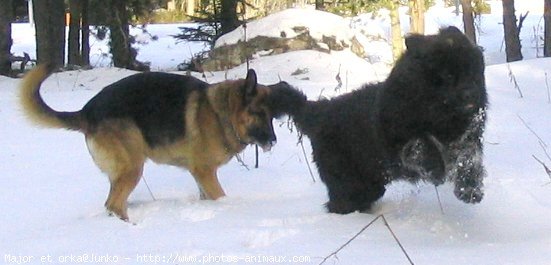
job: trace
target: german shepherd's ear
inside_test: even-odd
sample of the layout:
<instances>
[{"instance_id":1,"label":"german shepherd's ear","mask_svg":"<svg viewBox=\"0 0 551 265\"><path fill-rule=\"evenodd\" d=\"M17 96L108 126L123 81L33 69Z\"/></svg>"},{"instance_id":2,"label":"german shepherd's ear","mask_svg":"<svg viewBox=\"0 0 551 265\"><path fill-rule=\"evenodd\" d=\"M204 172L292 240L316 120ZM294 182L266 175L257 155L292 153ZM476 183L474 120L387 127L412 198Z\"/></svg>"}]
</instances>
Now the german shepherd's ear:
<instances>
[{"instance_id":1,"label":"german shepherd's ear","mask_svg":"<svg viewBox=\"0 0 551 265\"><path fill-rule=\"evenodd\" d=\"M249 104L257 94L257 76L254 70L250 69L249 71L248 69L247 75L245 80L244 91L244 102L245 104Z\"/></svg>"}]
</instances>

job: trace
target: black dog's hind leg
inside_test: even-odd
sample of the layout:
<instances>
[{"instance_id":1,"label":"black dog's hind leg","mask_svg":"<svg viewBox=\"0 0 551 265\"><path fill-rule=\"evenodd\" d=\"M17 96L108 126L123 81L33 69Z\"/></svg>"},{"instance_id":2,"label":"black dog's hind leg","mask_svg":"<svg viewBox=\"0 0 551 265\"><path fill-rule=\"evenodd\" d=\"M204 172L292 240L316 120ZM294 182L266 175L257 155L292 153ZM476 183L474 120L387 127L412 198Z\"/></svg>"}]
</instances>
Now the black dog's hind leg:
<instances>
[{"instance_id":1,"label":"black dog's hind leg","mask_svg":"<svg viewBox=\"0 0 551 265\"><path fill-rule=\"evenodd\" d=\"M368 212L371 210L373 203L383 196L386 190L384 185L374 183L368 186L367 185L353 182L345 182L341 183L336 183L330 184L326 182L328 190L329 200L326 204L328 211L332 213L345 214L357 211L364 212Z\"/></svg>"},{"instance_id":2,"label":"black dog's hind leg","mask_svg":"<svg viewBox=\"0 0 551 265\"><path fill-rule=\"evenodd\" d=\"M325 149L323 145L319 145L314 148L314 157L321 179L326 185L328 191L329 201L325 204L330 213L347 214L356 211L369 211L373 203L385 194L385 178L370 178L373 176L366 176L361 174L358 170L352 158L341 153L337 150L330 148ZM375 174L375 170L368 174Z\"/></svg>"},{"instance_id":3,"label":"black dog's hind leg","mask_svg":"<svg viewBox=\"0 0 551 265\"><path fill-rule=\"evenodd\" d=\"M474 119L468 129L459 141L451 144L450 151L455 161L450 176L455 184L455 188L454 193L457 198L467 203L477 203L481 201L483 197L483 179L485 176L485 171L483 165L483 141L482 136L484 129L484 124L485 116L482 110Z\"/></svg>"}]
</instances>

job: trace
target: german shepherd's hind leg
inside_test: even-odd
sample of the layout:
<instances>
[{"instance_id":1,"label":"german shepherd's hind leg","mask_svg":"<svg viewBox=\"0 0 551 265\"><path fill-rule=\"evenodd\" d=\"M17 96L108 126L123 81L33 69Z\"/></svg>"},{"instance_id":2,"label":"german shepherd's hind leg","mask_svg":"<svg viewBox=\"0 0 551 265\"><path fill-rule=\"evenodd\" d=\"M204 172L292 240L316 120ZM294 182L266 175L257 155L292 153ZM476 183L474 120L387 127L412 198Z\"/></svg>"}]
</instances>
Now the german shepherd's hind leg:
<instances>
[{"instance_id":1,"label":"german shepherd's hind leg","mask_svg":"<svg viewBox=\"0 0 551 265\"><path fill-rule=\"evenodd\" d=\"M191 173L194 177L196 181L200 191L200 195L202 200L207 199L215 200L221 197L226 196L218 180L216 172L217 167L193 167L189 169Z\"/></svg>"},{"instance_id":2,"label":"german shepherd's hind leg","mask_svg":"<svg viewBox=\"0 0 551 265\"><path fill-rule=\"evenodd\" d=\"M109 213L114 214L124 221L130 221L127 212L127 201L130 194L134 189L138 183L142 174L142 170L140 169L136 171L132 171L124 172L114 176L109 176L111 184L109 194L107 199L105 203L105 206Z\"/></svg>"},{"instance_id":3,"label":"german shepherd's hind leg","mask_svg":"<svg viewBox=\"0 0 551 265\"><path fill-rule=\"evenodd\" d=\"M110 183L110 190L105 205L108 212L117 216L124 221L130 220L127 213L127 199L138 183L142 175L145 158L143 150L143 141L140 136L131 131L104 130L92 135L86 135L86 141L90 152L96 164L100 170L108 175Z\"/></svg>"}]
</instances>

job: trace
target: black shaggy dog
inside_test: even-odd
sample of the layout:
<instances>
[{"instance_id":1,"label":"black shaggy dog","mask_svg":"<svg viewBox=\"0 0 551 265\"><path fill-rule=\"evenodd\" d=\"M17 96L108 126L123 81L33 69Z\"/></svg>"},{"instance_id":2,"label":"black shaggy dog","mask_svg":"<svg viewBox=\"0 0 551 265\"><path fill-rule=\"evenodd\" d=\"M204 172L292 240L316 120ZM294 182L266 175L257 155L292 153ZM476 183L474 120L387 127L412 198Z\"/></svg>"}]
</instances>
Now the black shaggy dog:
<instances>
[{"instance_id":1,"label":"black shaggy dog","mask_svg":"<svg viewBox=\"0 0 551 265\"><path fill-rule=\"evenodd\" d=\"M483 56L479 48L475 46L454 26L439 30L439 34L430 36L412 35L406 39L407 50L397 62L386 81L376 84L368 84L353 92L328 100L308 101L305 95L283 82L276 86L270 96L271 107L276 116L287 114L292 117L300 131L310 138L315 162L321 178L328 188L329 201L326 206L330 212L345 214L355 211L368 211L374 202L384 195L386 184L399 178L413 181L424 180L438 185L449 179L455 184L455 196L466 203L479 203L483 197L482 182L485 173L482 162L482 135L484 130L487 99L485 88Z\"/></svg>"}]
</instances>

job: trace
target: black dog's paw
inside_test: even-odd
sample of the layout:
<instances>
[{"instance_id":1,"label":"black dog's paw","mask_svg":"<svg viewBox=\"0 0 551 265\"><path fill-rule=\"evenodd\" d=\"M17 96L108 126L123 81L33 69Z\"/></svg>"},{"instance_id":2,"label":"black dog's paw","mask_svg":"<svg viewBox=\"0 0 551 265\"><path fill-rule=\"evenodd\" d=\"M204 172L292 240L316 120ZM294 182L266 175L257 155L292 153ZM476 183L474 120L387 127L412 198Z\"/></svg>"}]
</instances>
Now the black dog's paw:
<instances>
[{"instance_id":1,"label":"black dog's paw","mask_svg":"<svg viewBox=\"0 0 551 265\"><path fill-rule=\"evenodd\" d=\"M349 201L328 201L325 205L328 211L328 212L332 213L341 214L347 214L352 213L358 211L364 213L369 213L371 210L371 203L365 203L360 205L360 204Z\"/></svg>"},{"instance_id":2,"label":"black dog's paw","mask_svg":"<svg viewBox=\"0 0 551 265\"><path fill-rule=\"evenodd\" d=\"M472 204L481 202L482 198L483 200L484 193L480 187L457 187L454 191L455 196L460 200L466 203L472 203Z\"/></svg>"},{"instance_id":3,"label":"black dog's paw","mask_svg":"<svg viewBox=\"0 0 551 265\"><path fill-rule=\"evenodd\" d=\"M332 213L341 214L346 214L351 213L357 210L353 204L342 201L337 202L335 201L328 201L325 205L328 211L328 212Z\"/></svg>"}]
</instances>

